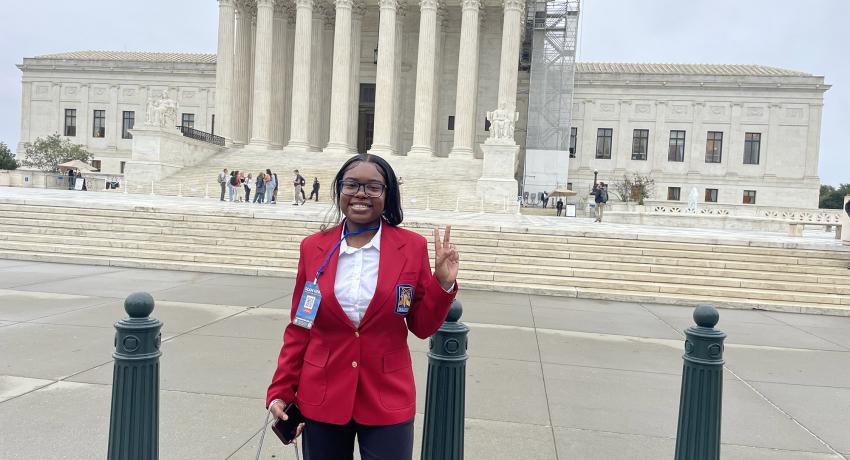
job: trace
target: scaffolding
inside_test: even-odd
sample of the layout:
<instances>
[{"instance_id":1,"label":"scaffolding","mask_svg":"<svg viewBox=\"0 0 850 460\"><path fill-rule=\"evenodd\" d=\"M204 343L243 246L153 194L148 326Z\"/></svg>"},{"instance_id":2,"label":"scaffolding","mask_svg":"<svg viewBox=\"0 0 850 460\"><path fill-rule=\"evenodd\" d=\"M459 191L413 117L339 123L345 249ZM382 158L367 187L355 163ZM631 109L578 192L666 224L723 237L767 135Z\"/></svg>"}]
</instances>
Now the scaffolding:
<instances>
[{"instance_id":1,"label":"scaffolding","mask_svg":"<svg viewBox=\"0 0 850 460\"><path fill-rule=\"evenodd\" d=\"M540 0L529 2L528 20L532 35L528 114L528 129L526 143L526 149L568 151L574 86L576 49L578 30L580 0Z\"/></svg>"},{"instance_id":2,"label":"scaffolding","mask_svg":"<svg viewBox=\"0 0 850 460\"><path fill-rule=\"evenodd\" d=\"M525 145L525 160L523 168L523 190L537 192L565 185L567 181L575 72L575 65L579 20L580 0L529 0L527 4L526 31L520 67L530 70L528 99L527 134Z\"/></svg>"}]
</instances>

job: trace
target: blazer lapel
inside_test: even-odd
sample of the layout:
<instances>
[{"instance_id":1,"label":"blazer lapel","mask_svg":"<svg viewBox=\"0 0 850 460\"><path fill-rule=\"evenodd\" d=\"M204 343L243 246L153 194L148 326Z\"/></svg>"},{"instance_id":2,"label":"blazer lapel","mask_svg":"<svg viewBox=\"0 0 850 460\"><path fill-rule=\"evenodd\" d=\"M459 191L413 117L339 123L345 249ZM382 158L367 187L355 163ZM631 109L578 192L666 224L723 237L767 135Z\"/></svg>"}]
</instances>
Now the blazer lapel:
<instances>
[{"instance_id":1,"label":"blazer lapel","mask_svg":"<svg viewBox=\"0 0 850 460\"><path fill-rule=\"evenodd\" d=\"M405 245L405 241L400 237L398 228L388 225L383 225L381 232L381 246L376 290L360 324L361 329L374 316L378 313L388 296L395 292L395 285L405 265L406 259L405 254L398 250Z\"/></svg>"},{"instance_id":2,"label":"blazer lapel","mask_svg":"<svg viewBox=\"0 0 850 460\"><path fill-rule=\"evenodd\" d=\"M335 295L335 281L339 256L339 248L337 247L329 260L326 268L320 277L318 282L322 297L320 308L326 308L339 320L350 328L355 329L354 325L345 313ZM337 226L327 230L325 237L319 240L317 246L319 250L319 255L314 260L314 270L312 274L306 274L310 281L321 266L328 254L339 240L341 236L341 228Z\"/></svg>"}]
</instances>

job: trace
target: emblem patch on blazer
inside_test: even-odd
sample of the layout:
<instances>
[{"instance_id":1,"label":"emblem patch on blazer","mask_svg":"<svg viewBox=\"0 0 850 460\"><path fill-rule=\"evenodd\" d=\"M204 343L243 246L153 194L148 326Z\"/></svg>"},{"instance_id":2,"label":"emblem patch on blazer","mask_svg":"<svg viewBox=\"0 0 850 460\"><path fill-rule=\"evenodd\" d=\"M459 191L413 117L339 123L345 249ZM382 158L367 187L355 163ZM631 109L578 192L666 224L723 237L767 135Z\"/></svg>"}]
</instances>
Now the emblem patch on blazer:
<instances>
[{"instance_id":1,"label":"emblem patch on blazer","mask_svg":"<svg viewBox=\"0 0 850 460\"><path fill-rule=\"evenodd\" d=\"M414 289L412 285L406 284L399 284L397 287L397 296L395 312L401 315L406 315L409 313L414 293Z\"/></svg>"}]
</instances>

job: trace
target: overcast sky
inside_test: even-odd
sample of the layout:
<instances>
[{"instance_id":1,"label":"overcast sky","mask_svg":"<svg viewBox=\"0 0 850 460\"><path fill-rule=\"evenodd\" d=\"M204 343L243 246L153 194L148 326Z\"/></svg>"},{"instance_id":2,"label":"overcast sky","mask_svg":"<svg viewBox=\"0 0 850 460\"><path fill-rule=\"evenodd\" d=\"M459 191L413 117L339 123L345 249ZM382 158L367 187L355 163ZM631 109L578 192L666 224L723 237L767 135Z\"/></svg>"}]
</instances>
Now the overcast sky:
<instances>
[{"instance_id":1,"label":"overcast sky","mask_svg":"<svg viewBox=\"0 0 850 460\"><path fill-rule=\"evenodd\" d=\"M579 44L579 61L758 64L782 67L824 76L833 87L825 95L819 175L824 184L850 183L850 157L847 134L850 122L850 1L846 0L671 0L584 0ZM0 140L15 148L20 134L20 72L15 66L26 56L77 50L100 50L216 52L217 14L216 0L146 0L142 2L95 0L29 0L3 2L5 20L0 30Z\"/></svg>"}]
</instances>

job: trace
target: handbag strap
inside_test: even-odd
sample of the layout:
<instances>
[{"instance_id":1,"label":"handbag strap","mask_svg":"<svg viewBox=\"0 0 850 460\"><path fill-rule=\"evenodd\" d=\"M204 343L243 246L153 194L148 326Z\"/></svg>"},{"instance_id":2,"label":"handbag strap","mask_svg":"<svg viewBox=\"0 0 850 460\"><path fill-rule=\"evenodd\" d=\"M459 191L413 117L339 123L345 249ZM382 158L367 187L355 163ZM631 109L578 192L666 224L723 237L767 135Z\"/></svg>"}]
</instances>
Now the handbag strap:
<instances>
[{"instance_id":1,"label":"handbag strap","mask_svg":"<svg viewBox=\"0 0 850 460\"><path fill-rule=\"evenodd\" d=\"M270 407L266 414L263 426L261 432L260 442L259 442L255 460L259 460L264 442L265 434L268 428L270 415L271 415L271 409ZM292 443L294 447L296 455L296 460L301 460L300 451L299 453L297 442L295 439Z\"/></svg>"}]
</instances>

